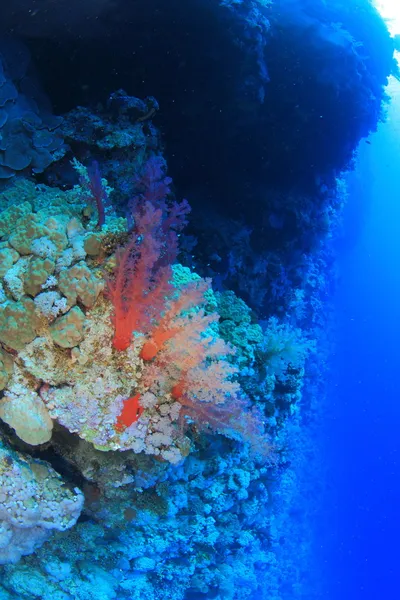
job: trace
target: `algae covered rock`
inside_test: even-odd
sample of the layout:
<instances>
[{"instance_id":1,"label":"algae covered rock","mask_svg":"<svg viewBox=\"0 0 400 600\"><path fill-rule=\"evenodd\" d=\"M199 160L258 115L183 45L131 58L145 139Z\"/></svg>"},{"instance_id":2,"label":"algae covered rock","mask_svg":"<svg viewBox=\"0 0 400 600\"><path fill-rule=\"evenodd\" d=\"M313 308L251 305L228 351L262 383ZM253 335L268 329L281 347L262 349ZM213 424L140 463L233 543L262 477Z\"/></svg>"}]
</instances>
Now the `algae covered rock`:
<instances>
[{"instance_id":1,"label":"algae covered rock","mask_svg":"<svg viewBox=\"0 0 400 600\"><path fill-rule=\"evenodd\" d=\"M0 390L3 390L6 386L12 374L13 370L13 359L11 355L4 351L5 350L0 349Z\"/></svg>"}]
</instances>

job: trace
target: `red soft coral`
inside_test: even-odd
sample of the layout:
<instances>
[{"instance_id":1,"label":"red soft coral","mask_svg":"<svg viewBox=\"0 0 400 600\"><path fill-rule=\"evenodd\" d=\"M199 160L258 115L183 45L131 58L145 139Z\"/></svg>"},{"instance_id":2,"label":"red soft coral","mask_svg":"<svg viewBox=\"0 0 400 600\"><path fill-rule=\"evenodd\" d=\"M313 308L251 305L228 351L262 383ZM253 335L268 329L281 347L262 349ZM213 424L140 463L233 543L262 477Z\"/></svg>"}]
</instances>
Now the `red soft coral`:
<instances>
[{"instance_id":1,"label":"red soft coral","mask_svg":"<svg viewBox=\"0 0 400 600\"><path fill-rule=\"evenodd\" d=\"M108 296L114 307L113 321L115 329L113 344L114 348L121 351L126 350L131 343L133 331L144 332L149 331L154 320L158 321L164 309L166 296L172 292L171 279L172 274L171 266L176 260L178 249L178 233L186 222L186 216L190 209L187 202L173 203L167 201L170 180L164 176L164 163L157 157L152 157L146 164L143 175L138 182L140 192L131 202L134 219L134 229L128 244L117 252L116 259L117 263L114 277L109 279L107 288Z\"/></svg>"},{"instance_id":2,"label":"red soft coral","mask_svg":"<svg viewBox=\"0 0 400 600\"><path fill-rule=\"evenodd\" d=\"M176 259L178 250L178 233L185 222L188 207L186 203L168 205L166 196L169 192L169 180L163 177L162 163L157 159L150 159L140 183L143 189L133 202L135 227L128 245L117 253L117 266L114 278L108 282L108 295L114 306L114 349L125 350L130 346L133 330L147 335L140 354L145 363L141 383L144 388L150 389L156 386L161 393L168 393L181 404L181 426L187 426L192 420L198 428L219 431L229 436L248 440L263 455L268 446L262 434L263 429L261 415L249 406L248 401L241 395L240 386L234 379L238 369L228 359L234 350L211 330L219 318L217 313L205 314L205 292L210 288L210 281L199 279L176 291L171 284L172 272L171 266ZM125 404L117 423L119 429L138 420L141 410L139 402L140 393L136 393Z\"/></svg>"},{"instance_id":3,"label":"red soft coral","mask_svg":"<svg viewBox=\"0 0 400 600\"><path fill-rule=\"evenodd\" d=\"M117 264L114 277L108 281L107 292L109 298L113 304L114 310L113 324L115 329L113 341L114 348L121 351L129 348L134 330L143 332L147 331L153 318L162 312L165 301L165 297L171 290L171 265L159 265L162 254L162 244L161 225L162 215L161 210L155 209L150 202L146 202L136 217L136 229L126 247L118 251L116 256Z\"/></svg>"}]
</instances>

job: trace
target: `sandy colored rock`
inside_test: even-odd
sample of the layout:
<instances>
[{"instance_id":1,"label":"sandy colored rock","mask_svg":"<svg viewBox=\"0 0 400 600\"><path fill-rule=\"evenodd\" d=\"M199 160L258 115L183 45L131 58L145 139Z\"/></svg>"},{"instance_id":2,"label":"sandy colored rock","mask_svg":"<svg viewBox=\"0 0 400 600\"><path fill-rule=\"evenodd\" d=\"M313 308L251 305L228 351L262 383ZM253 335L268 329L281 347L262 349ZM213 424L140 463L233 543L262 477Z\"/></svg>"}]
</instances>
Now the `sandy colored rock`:
<instances>
[{"instance_id":1,"label":"sandy colored rock","mask_svg":"<svg viewBox=\"0 0 400 600\"><path fill-rule=\"evenodd\" d=\"M6 386L12 374L14 362L12 356L0 348L0 390L3 390Z\"/></svg>"}]
</instances>

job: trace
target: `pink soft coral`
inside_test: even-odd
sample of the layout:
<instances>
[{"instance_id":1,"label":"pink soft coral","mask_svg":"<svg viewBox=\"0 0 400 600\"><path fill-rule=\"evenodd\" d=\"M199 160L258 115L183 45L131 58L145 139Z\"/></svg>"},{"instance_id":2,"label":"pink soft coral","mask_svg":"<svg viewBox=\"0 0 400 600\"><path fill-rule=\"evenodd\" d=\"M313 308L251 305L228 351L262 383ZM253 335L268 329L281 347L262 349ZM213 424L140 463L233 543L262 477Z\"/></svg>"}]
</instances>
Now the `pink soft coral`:
<instances>
[{"instance_id":1,"label":"pink soft coral","mask_svg":"<svg viewBox=\"0 0 400 600\"><path fill-rule=\"evenodd\" d=\"M145 360L152 360L164 346L167 341L177 336L188 331L188 321L179 317L183 311L187 311L204 303L204 294L210 285L208 280L199 280L188 285L181 289L178 297L170 301L168 306L162 315L159 316L158 323L154 325L149 333L149 338L144 344L141 351L141 357ZM207 327L203 319L198 328L197 335ZM193 318L191 322L192 328L196 321Z\"/></svg>"},{"instance_id":2,"label":"pink soft coral","mask_svg":"<svg viewBox=\"0 0 400 600\"><path fill-rule=\"evenodd\" d=\"M241 392L240 385L233 379L239 370L228 360L228 356L234 354L234 350L211 330L211 326L219 320L217 313L207 314L201 305L205 303L204 293L208 288L208 283L200 280L182 289L180 298L170 303L158 326L150 332L150 341L146 342L142 350L142 356L146 361L142 382L146 387L151 388L154 384L164 392L169 392L173 398L181 404L181 426L186 429L192 421L199 430L218 431L228 436L248 441L256 453L266 456L270 453L270 447L263 433L262 414L250 406L248 401ZM188 307L194 309L194 300L196 305L196 310L188 311Z\"/></svg>"}]
</instances>

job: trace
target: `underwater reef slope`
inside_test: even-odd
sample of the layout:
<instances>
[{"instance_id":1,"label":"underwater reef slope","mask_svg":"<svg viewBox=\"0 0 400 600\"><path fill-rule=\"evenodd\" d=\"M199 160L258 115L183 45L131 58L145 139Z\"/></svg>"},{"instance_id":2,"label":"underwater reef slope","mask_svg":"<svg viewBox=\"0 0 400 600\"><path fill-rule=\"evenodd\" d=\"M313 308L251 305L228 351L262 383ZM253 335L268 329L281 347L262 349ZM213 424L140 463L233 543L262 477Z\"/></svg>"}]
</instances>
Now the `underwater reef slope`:
<instances>
[{"instance_id":1,"label":"underwater reef slope","mask_svg":"<svg viewBox=\"0 0 400 600\"><path fill-rule=\"evenodd\" d=\"M48 4L35 37L23 25L29 18L21 19L21 35L30 50L45 89L58 115L80 106L96 107L100 101L105 105L113 92L122 88L128 96L155 97L159 107L154 122L161 129L170 172L182 196L190 198L194 216L189 227L198 240L197 253L203 264L196 265L203 275L218 278L224 272L222 285L242 295L254 310L270 315L271 279L283 270L283 278L293 279L300 268L303 248L312 249L329 227L329 210L338 175L350 167L359 141L375 129L382 114L385 85L390 74L398 71L393 57L394 43L376 9L369 0L334 0L328 4L320 0L261 1L175 0L139 0L100 5L96 20L81 15L81 28L66 27L60 32L55 26L54 8ZM273 274L261 275L266 293L263 298L245 284L248 268L256 278L267 262ZM4 29L13 13L4 6ZM96 30L97 25L106 27L106 33ZM75 7L70 17L80 15Z\"/></svg>"},{"instance_id":2,"label":"underwater reef slope","mask_svg":"<svg viewBox=\"0 0 400 600\"><path fill-rule=\"evenodd\" d=\"M312 529L305 516L315 512L321 486L322 468L306 429L317 425L323 405L329 305L334 257L330 247L347 193L341 175L350 167L359 142L375 129L384 112L385 83L398 70L393 59L394 45L382 20L369 1L244 0L214 0L57 3L22 0L1 8L0 87L0 599L117 600L311 600L322 597L314 567ZM313 477L302 483L302 469Z\"/></svg>"},{"instance_id":3,"label":"underwater reef slope","mask_svg":"<svg viewBox=\"0 0 400 600\"><path fill-rule=\"evenodd\" d=\"M260 588L256 573L259 563L268 571L269 587L279 585L273 545L277 543L273 514L287 501L278 494L276 508L272 509L273 489L289 476L286 419L295 414L301 392L307 359L316 349L309 333L275 318L263 328L252 318L250 308L232 292L214 293L208 282L177 262L178 232L185 223L189 205L172 201L162 159L151 155L145 164L140 189L133 206L135 224L132 231L109 204L102 225L87 193L95 188L91 171L79 164L80 184L65 192L18 177L1 195L1 302L0 306L1 376L1 543L2 585L20 598L41 597L90 598L94 588L103 590L103 598L126 597L183 598L188 589L195 593L228 586L234 595L237 567L229 557L238 543L240 569L248 570L249 593ZM107 183L102 179L96 189L107 193Z\"/></svg>"},{"instance_id":4,"label":"underwater reef slope","mask_svg":"<svg viewBox=\"0 0 400 600\"><path fill-rule=\"evenodd\" d=\"M25 21L15 7L2 7L1 20L6 31L7 21L18 16L21 32L36 55L42 78L59 112L103 98L120 87L132 95L156 97L162 109L159 118L163 125L174 176L187 185L190 179L211 185L240 186L235 201L243 193L244 182L266 180L287 191L293 187L307 189L315 184L316 177L328 178L348 165L359 139L374 129L379 117L383 88L393 68L393 42L376 10L368 0L332 0L328 5L321 0L228 1L208 0L169 1L153 0L130 2L98 3L96 19L87 18L86 10L93 10L94 2L69 2L69 18L80 20L86 31L67 27L68 16L63 13L63 3L46 2L30 17L31 1L21 0ZM107 27L107 35L94 35L98 21ZM64 21L63 31L56 30L56 18ZM36 32L36 39L23 26L29 23ZM223 203L223 194L214 194L214 200ZM39 19L43 29L35 26L35 18ZM54 69L55 62L59 68L57 78Z\"/></svg>"}]
</instances>

